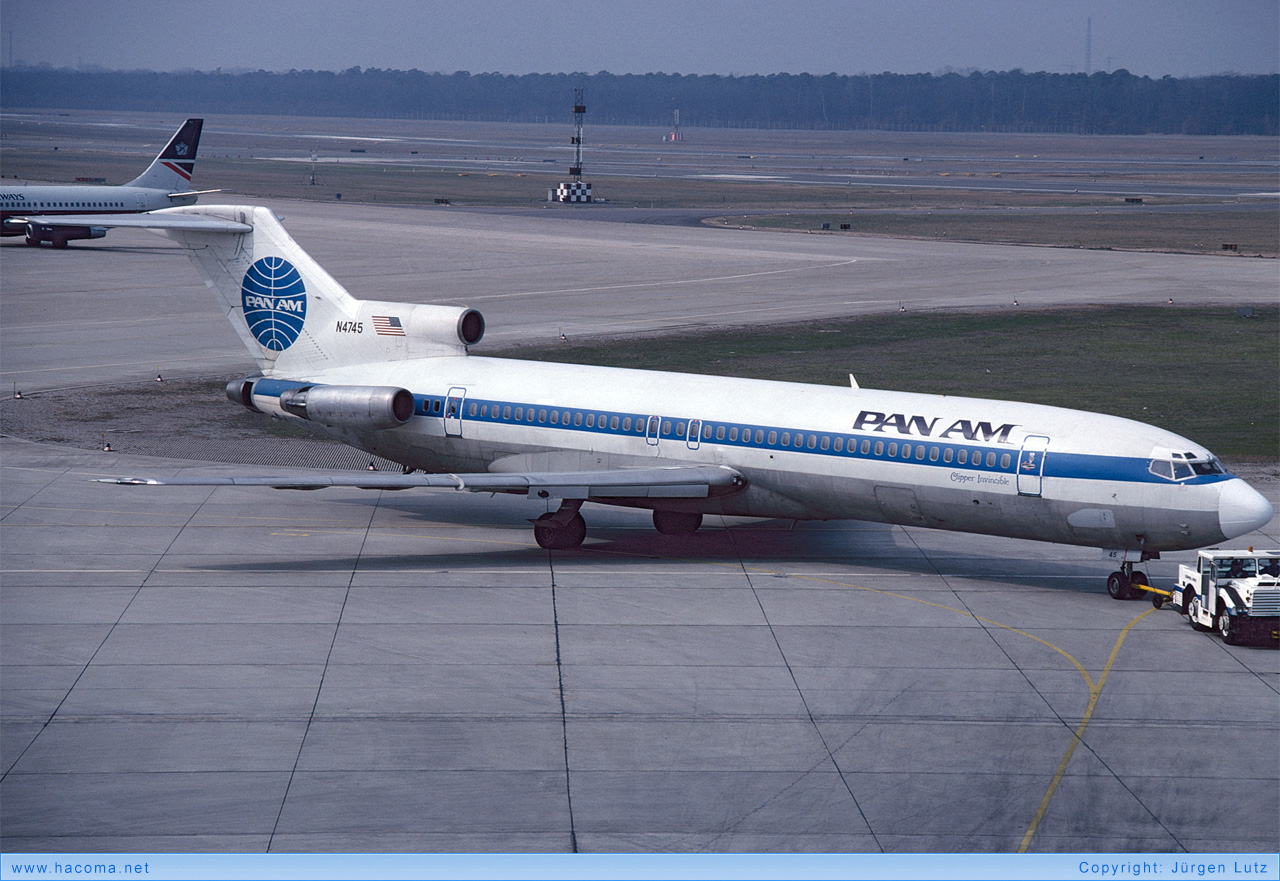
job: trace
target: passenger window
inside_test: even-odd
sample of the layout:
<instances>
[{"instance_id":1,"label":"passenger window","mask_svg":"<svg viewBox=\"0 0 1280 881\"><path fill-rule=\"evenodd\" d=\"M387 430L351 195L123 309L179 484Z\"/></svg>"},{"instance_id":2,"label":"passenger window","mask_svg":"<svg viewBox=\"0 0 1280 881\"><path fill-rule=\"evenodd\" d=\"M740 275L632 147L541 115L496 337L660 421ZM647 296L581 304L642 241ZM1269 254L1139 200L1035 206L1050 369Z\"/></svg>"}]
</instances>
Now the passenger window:
<instances>
[{"instance_id":1,"label":"passenger window","mask_svg":"<svg viewBox=\"0 0 1280 881\"><path fill-rule=\"evenodd\" d=\"M547 419L547 412L545 409L541 409L538 411L537 418L539 423L546 423Z\"/></svg>"},{"instance_id":2,"label":"passenger window","mask_svg":"<svg viewBox=\"0 0 1280 881\"><path fill-rule=\"evenodd\" d=\"M573 423L576 426L581 426L583 423L583 414L580 412L574 412Z\"/></svg>"},{"instance_id":3,"label":"passenger window","mask_svg":"<svg viewBox=\"0 0 1280 881\"><path fill-rule=\"evenodd\" d=\"M836 437L834 441L834 450L837 452L843 452L844 441L843 437Z\"/></svg>"},{"instance_id":4,"label":"passenger window","mask_svg":"<svg viewBox=\"0 0 1280 881\"><path fill-rule=\"evenodd\" d=\"M987 453L986 458L986 468L992 468L995 466L996 458L996 453L992 451Z\"/></svg>"},{"instance_id":5,"label":"passenger window","mask_svg":"<svg viewBox=\"0 0 1280 881\"><path fill-rule=\"evenodd\" d=\"M813 435L809 435L808 438L807 447L810 449L814 449L817 445L817 437Z\"/></svg>"},{"instance_id":6,"label":"passenger window","mask_svg":"<svg viewBox=\"0 0 1280 881\"><path fill-rule=\"evenodd\" d=\"M705 440L710 440L712 436L712 425L708 423L704 423L702 431L702 438Z\"/></svg>"},{"instance_id":7,"label":"passenger window","mask_svg":"<svg viewBox=\"0 0 1280 881\"><path fill-rule=\"evenodd\" d=\"M943 451L943 459L944 463L952 463L954 456L954 452L952 448L945 448Z\"/></svg>"},{"instance_id":8,"label":"passenger window","mask_svg":"<svg viewBox=\"0 0 1280 881\"><path fill-rule=\"evenodd\" d=\"M469 405L468 411L468 415L472 417L476 417L478 410L478 405L474 402Z\"/></svg>"},{"instance_id":9,"label":"passenger window","mask_svg":"<svg viewBox=\"0 0 1280 881\"><path fill-rule=\"evenodd\" d=\"M889 443L888 450L888 456L892 458L896 457L898 448L897 442Z\"/></svg>"},{"instance_id":10,"label":"passenger window","mask_svg":"<svg viewBox=\"0 0 1280 881\"><path fill-rule=\"evenodd\" d=\"M622 430L625 432L629 432L631 429L631 424L632 422L631 417L628 416L623 418L622 423Z\"/></svg>"},{"instance_id":11,"label":"passenger window","mask_svg":"<svg viewBox=\"0 0 1280 881\"><path fill-rule=\"evenodd\" d=\"M760 429L756 429L755 434L754 442L758 445L762 445L764 438L764 432Z\"/></svg>"},{"instance_id":12,"label":"passenger window","mask_svg":"<svg viewBox=\"0 0 1280 881\"><path fill-rule=\"evenodd\" d=\"M679 437L684 437L686 434L686 423L682 421L676 423L676 435Z\"/></svg>"},{"instance_id":13,"label":"passenger window","mask_svg":"<svg viewBox=\"0 0 1280 881\"><path fill-rule=\"evenodd\" d=\"M480 414L481 418L486 418L488 414L488 405L481 405L480 410Z\"/></svg>"},{"instance_id":14,"label":"passenger window","mask_svg":"<svg viewBox=\"0 0 1280 881\"><path fill-rule=\"evenodd\" d=\"M884 451L884 443L881 441L876 441L874 449L874 455L878 457L882 455Z\"/></svg>"},{"instance_id":15,"label":"passenger window","mask_svg":"<svg viewBox=\"0 0 1280 881\"><path fill-rule=\"evenodd\" d=\"M1000 462L1000 466L1002 469L1006 469L1010 467L1011 461L1011 454L1007 453L1001 454Z\"/></svg>"},{"instance_id":16,"label":"passenger window","mask_svg":"<svg viewBox=\"0 0 1280 881\"><path fill-rule=\"evenodd\" d=\"M968 451L965 449L960 449L957 453L957 462L959 465L963 465L967 464L968 458Z\"/></svg>"},{"instance_id":17,"label":"passenger window","mask_svg":"<svg viewBox=\"0 0 1280 881\"><path fill-rule=\"evenodd\" d=\"M870 448L870 441L866 439L862 440L860 445L859 450L861 454L865 455L869 452Z\"/></svg>"},{"instance_id":18,"label":"passenger window","mask_svg":"<svg viewBox=\"0 0 1280 881\"><path fill-rule=\"evenodd\" d=\"M615 415L609 418L609 428L616 431L619 427L619 417Z\"/></svg>"},{"instance_id":19,"label":"passenger window","mask_svg":"<svg viewBox=\"0 0 1280 881\"><path fill-rule=\"evenodd\" d=\"M936 447L931 447L929 451L929 458L931 462L936 462L939 457L939 449Z\"/></svg>"},{"instance_id":20,"label":"passenger window","mask_svg":"<svg viewBox=\"0 0 1280 881\"><path fill-rule=\"evenodd\" d=\"M586 415L586 426L589 428L593 428L595 424L595 413L590 413Z\"/></svg>"},{"instance_id":21,"label":"passenger window","mask_svg":"<svg viewBox=\"0 0 1280 881\"><path fill-rule=\"evenodd\" d=\"M771 430L768 435L768 444L772 446L777 444L778 437L777 432Z\"/></svg>"},{"instance_id":22,"label":"passenger window","mask_svg":"<svg viewBox=\"0 0 1280 881\"><path fill-rule=\"evenodd\" d=\"M715 435L716 440L723 440L725 436L725 427L722 425L716 426Z\"/></svg>"},{"instance_id":23,"label":"passenger window","mask_svg":"<svg viewBox=\"0 0 1280 881\"><path fill-rule=\"evenodd\" d=\"M790 445L790 432L783 432L781 436L781 445L785 447Z\"/></svg>"},{"instance_id":24,"label":"passenger window","mask_svg":"<svg viewBox=\"0 0 1280 881\"><path fill-rule=\"evenodd\" d=\"M729 430L729 440L731 441L736 442L738 438L738 428L735 426Z\"/></svg>"},{"instance_id":25,"label":"passenger window","mask_svg":"<svg viewBox=\"0 0 1280 881\"><path fill-rule=\"evenodd\" d=\"M902 458L907 459L911 457L912 448L910 444L903 444L902 449Z\"/></svg>"},{"instance_id":26,"label":"passenger window","mask_svg":"<svg viewBox=\"0 0 1280 881\"><path fill-rule=\"evenodd\" d=\"M920 462L924 459L926 451L924 445L917 445L915 452L915 459ZM937 455L935 449L933 456L936 460Z\"/></svg>"},{"instance_id":27,"label":"passenger window","mask_svg":"<svg viewBox=\"0 0 1280 881\"><path fill-rule=\"evenodd\" d=\"M560 414L556 411L552 410L550 413L550 422L554 425L559 423L559 416Z\"/></svg>"}]
</instances>

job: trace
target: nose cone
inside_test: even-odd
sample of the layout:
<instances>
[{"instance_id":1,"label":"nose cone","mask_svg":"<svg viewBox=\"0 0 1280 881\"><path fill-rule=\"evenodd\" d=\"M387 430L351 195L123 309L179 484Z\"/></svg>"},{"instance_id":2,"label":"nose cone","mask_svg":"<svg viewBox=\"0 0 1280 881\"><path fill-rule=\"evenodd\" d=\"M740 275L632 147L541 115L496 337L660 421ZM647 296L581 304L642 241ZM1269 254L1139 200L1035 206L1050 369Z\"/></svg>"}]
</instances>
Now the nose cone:
<instances>
[{"instance_id":1,"label":"nose cone","mask_svg":"<svg viewBox=\"0 0 1280 881\"><path fill-rule=\"evenodd\" d=\"M1231 479L1222 484L1219 500L1219 515L1220 529L1226 539L1234 538L1261 528L1270 522L1273 515L1273 509L1269 501L1242 479Z\"/></svg>"}]
</instances>

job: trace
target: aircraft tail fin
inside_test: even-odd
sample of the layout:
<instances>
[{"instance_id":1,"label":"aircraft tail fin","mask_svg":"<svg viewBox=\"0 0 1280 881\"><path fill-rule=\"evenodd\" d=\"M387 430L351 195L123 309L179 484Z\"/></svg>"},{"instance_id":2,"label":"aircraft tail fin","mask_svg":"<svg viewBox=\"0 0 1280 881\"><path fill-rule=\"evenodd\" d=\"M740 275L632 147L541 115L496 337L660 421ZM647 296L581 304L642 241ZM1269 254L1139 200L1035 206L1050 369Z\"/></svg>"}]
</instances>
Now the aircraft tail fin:
<instances>
[{"instance_id":1,"label":"aircraft tail fin","mask_svg":"<svg viewBox=\"0 0 1280 881\"><path fill-rule=\"evenodd\" d=\"M354 297L293 240L271 210L263 207L214 205L165 209L137 218L129 224L159 230L187 248L190 257L264 375L302 378L315 371L357 364L466 353L467 347L480 341L484 331L484 318L475 310L462 307L361 300Z\"/></svg>"},{"instance_id":2,"label":"aircraft tail fin","mask_svg":"<svg viewBox=\"0 0 1280 881\"><path fill-rule=\"evenodd\" d=\"M189 118L179 129L142 175L129 182L127 186L161 189L174 193L188 191L193 172L204 119Z\"/></svg>"}]
</instances>

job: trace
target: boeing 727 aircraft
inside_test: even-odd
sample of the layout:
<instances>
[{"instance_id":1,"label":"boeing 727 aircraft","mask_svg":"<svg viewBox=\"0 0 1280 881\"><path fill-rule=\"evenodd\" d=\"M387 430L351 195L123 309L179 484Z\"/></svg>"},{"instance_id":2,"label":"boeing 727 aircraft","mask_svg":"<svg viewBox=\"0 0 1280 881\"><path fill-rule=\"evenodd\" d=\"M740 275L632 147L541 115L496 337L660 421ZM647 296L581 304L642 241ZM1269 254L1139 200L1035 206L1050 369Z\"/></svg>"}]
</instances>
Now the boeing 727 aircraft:
<instances>
[{"instance_id":1,"label":"boeing 727 aircraft","mask_svg":"<svg viewBox=\"0 0 1280 881\"><path fill-rule=\"evenodd\" d=\"M115 186L89 185L0 185L0 235L7 236L26 235L26 244L34 246L49 240L54 248L65 248L69 240L103 237L115 216L193 204L201 193L188 190L194 167L204 119L187 119L143 174L126 184ZM76 223L68 223L64 218L78 215Z\"/></svg>"},{"instance_id":2,"label":"boeing 727 aircraft","mask_svg":"<svg viewBox=\"0 0 1280 881\"><path fill-rule=\"evenodd\" d=\"M663 534L693 533L707 514L796 519L857 519L1122 550L1124 562L1107 583L1112 596L1127 598L1147 577L1132 566L1168 550L1192 549L1228 540L1264 526L1273 514L1269 502L1204 448L1171 432L1123 418L1039 405L958 397L478 357L469 352L483 337L485 321L474 309L355 299L298 246L266 207L211 206L170 209L118 224L159 229L184 246L257 363L258 373L230 382L227 397L251 410L309 425L328 436L402 464L404 473L322 472L267 476L132 478L108 482L153 485L248 485L303 489L343 486L383 489L426 487L522 494L559 505L533 522L537 544L554 550L578 547L587 533L580 509L587 502L652 509L654 526Z\"/></svg>"}]
</instances>

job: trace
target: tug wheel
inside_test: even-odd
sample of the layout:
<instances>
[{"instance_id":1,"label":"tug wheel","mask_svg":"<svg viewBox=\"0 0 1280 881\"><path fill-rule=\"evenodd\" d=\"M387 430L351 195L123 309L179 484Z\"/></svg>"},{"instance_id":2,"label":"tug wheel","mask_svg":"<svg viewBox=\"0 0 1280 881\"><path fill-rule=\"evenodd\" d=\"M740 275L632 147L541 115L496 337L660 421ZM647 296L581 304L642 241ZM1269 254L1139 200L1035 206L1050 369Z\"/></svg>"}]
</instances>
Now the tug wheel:
<instances>
[{"instance_id":1,"label":"tug wheel","mask_svg":"<svg viewBox=\"0 0 1280 881\"><path fill-rule=\"evenodd\" d=\"M1200 610L1200 600L1198 594L1191 597L1187 605L1187 614L1189 622L1192 628L1197 631L1204 632L1212 628L1201 623L1197 620Z\"/></svg>"}]
</instances>

